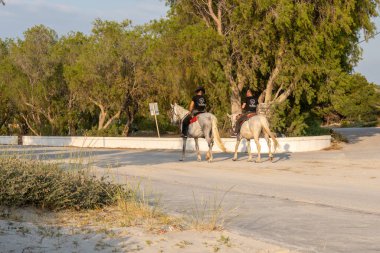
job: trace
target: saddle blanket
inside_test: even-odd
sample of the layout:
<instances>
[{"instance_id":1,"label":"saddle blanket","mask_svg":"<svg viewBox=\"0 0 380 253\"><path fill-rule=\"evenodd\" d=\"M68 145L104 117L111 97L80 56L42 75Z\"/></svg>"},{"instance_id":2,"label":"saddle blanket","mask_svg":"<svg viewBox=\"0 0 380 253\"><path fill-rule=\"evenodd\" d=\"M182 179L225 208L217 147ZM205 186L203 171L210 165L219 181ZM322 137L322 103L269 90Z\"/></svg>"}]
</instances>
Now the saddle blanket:
<instances>
[{"instance_id":1,"label":"saddle blanket","mask_svg":"<svg viewBox=\"0 0 380 253\"><path fill-rule=\"evenodd\" d=\"M190 124L196 123L195 122L199 119L197 118L199 117L195 116L190 120Z\"/></svg>"}]
</instances>

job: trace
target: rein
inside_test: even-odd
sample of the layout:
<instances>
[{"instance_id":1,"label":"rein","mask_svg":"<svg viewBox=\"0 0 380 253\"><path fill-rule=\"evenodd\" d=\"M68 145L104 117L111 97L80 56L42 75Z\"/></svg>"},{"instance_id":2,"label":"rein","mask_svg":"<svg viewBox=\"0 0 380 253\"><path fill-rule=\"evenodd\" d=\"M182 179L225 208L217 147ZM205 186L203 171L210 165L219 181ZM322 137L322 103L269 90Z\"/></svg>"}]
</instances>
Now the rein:
<instances>
[{"instance_id":1,"label":"rein","mask_svg":"<svg viewBox=\"0 0 380 253\"><path fill-rule=\"evenodd\" d=\"M178 126L180 130L182 127L183 120L191 113L190 112L186 113L178 122ZM176 114L174 115L178 115L175 109L172 109L173 115Z\"/></svg>"},{"instance_id":2,"label":"rein","mask_svg":"<svg viewBox=\"0 0 380 253\"><path fill-rule=\"evenodd\" d=\"M179 120L179 125L178 126L180 130L182 129L182 125L183 121L190 113L190 112L186 114L181 118L180 122Z\"/></svg>"},{"instance_id":3,"label":"rein","mask_svg":"<svg viewBox=\"0 0 380 253\"><path fill-rule=\"evenodd\" d=\"M190 114L190 112L186 114L185 113L184 117L181 118L180 122L182 125L183 120Z\"/></svg>"}]
</instances>

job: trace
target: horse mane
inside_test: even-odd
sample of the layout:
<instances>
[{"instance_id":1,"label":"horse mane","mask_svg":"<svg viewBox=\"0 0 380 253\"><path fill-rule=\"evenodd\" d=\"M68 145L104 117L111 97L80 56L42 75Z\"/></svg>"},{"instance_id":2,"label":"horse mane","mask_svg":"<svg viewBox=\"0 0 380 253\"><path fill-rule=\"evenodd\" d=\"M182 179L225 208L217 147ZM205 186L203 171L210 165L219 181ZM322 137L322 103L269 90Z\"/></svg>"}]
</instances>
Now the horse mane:
<instances>
[{"instance_id":1,"label":"horse mane","mask_svg":"<svg viewBox=\"0 0 380 253\"><path fill-rule=\"evenodd\" d=\"M174 105L178 108L178 113L181 114L186 114L190 112L183 107L177 104Z\"/></svg>"}]
</instances>

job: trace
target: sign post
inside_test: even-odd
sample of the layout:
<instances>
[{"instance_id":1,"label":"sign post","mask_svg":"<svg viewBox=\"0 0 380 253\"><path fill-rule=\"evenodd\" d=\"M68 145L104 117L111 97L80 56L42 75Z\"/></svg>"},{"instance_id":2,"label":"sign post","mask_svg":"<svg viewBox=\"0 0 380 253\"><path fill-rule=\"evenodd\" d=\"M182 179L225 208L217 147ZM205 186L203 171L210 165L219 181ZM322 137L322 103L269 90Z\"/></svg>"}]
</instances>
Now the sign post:
<instances>
[{"instance_id":1,"label":"sign post","mask_svg":"<svg viewBox=\"0 0 380 253\"><path fill-rule=\"evenodd\" d=\"M157 120L157 115L159 115L158 103L149 103L149 107L151 115L154 116L156 125L157 133L159 138L160 138L160 134Z\"/></svg>"}]
</instances>

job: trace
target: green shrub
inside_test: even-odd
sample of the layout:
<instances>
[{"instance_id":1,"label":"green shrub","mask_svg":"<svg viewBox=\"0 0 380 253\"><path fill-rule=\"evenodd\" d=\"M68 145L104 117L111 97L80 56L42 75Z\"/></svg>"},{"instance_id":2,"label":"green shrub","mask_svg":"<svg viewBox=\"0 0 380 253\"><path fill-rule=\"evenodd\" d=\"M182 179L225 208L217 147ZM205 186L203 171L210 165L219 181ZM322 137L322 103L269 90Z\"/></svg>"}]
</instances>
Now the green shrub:
<instances>
[{"instance_id":1,"label":"green shrub","mask_svg":"<svg viewBox=\"0 0 380 253\"><path fill-rule=\"evenodd\" d=\"M0 205L17 207L30 206L52 210L73 209L79 210L84 209L92 209L114 204L121 197L126 198L130 197L130 193L122 186L110 183L103 177L99 179L83 171L68 172L61 169L57 165L51 164L46 164L38 161L22 160L14 158L0 158Z\"/></svg>"},{"instance_id":2,"label":"green shrub","mask_svg":"<svg viewBox=\"0 0 380 253\"><path fill-rule=\"evenodd\" d=\"M296 104L290 105L292 104L288 101L284 103L273 107L273 111L272 115L270 119L271 125L272 130L278 133L282 133L289 137L304 136L310 136L329 135L329 129L321 128L322 121L314 114L310 112L303 112L301 106Z\"/></svg>"},{"instance_id":3,"label":"green shrub","mask_svg":"<svg viewBox=\"0 0 380 253\"><path fill-rule=\"evenodd\" d=\"M147 116L137 116L135 119L134 124L133 124L136 129L140 131L148 131L146 130L156 131L156 127L154 117L149 115ZM166 114L164 114L157 116L157 117L159 128L161 133L168 132L175 132L178 128L177 124L174 126L170 124L170 120Z\"/></svg>"},{"instance_id":4,"label":"green shrub","mask_svg":"<svg viewBox=\"0 0 380 253\"><path fill-rule=\"evenodd\" d=\"M340 133L331 129L330 131L332 138L333 142L343 142L347 143L349 142L348 138L343 135Z\"/></svg>"},{"instance_id":5,"label":"green shrub","mask_svg":"<svg viewBox=\"0 0 380 253\"><path fill-rule=\"evenodd\" d=\"M124 126L121 126L116 124L112 124L109 128L99 130L96 126L89 130L85 131L84 135L86 136L90 136L109 137L118 137L122 136Z\"/></svg>"}]
</instances>

